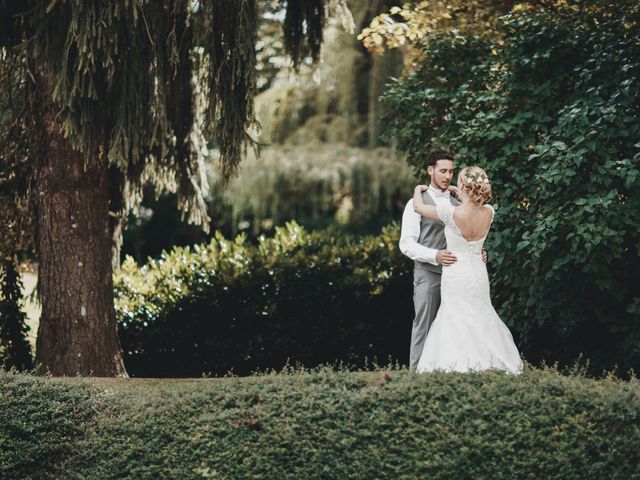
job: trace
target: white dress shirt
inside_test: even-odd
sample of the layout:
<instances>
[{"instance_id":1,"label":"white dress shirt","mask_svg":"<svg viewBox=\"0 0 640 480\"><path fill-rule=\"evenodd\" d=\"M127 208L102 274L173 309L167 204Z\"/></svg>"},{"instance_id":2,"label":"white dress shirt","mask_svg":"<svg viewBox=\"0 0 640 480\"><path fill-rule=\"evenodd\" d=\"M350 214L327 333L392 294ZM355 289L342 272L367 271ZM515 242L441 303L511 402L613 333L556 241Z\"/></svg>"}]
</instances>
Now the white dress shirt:
<instances>
[{"instance_id":1,"label":"white dress shirt","mask_svg":"<svg viewBox=\"0 0 640 480\"><path fill-rule=\"evenodd\" d=\"M437 266L436 256L438 249L426 247L418 243L419 236L421 231L420 226L421 215L413 210L413 198L406 205L403 213L399 246L402 253L413 260L421 262L427 262ZM434 201L436 205L450 204L450 191L443 192L429 185L427 192Z\"/></svg>"}]
</instances>

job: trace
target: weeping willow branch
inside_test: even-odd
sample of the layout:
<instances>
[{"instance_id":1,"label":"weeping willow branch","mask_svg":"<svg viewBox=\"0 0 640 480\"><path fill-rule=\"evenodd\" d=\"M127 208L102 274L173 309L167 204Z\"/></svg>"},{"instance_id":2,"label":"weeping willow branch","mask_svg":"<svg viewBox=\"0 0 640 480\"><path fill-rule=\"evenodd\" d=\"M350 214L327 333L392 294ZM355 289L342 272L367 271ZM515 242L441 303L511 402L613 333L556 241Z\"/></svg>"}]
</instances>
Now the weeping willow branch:
<instances>
[{"instance_id":1,"label":"weeping willow branch","mask_svg":"<svg viewBox=\"0 0 640 480\"><path fill-rule=\"evenodd\" d=\"M309 56L315 63L319 58L322 41L322 34L325 21L325 0L288 0L287 5L287 10L284 25L284 34L286 50L293 62L295 69Z\"/></svg>"},{"instance_id":2,"label":"weeping willow branch","mask_svg":"<svg viewBox=\"0 0 640 480\"><path fill-rule=\"evenodd\" d=\"M206 41L204 45L204 60L209 63L207 83L209 100L206 115L208 131L215 139L220 150L221 164L224 177L228 179L235 174L245 146L253 143L245 131L256 125L254 110L254 97L256 93L256 63L255 44L257 39L258 17L255 0L219 0L215 2L205 2L203 6L204 26Z\"/></svg>"},{"instance_id":3,"label":"weeping willow branch","mask_svg":"<svg viewBox=\"0 0 640 480\"><path fill-rule=\"evenodd\" d=\"M29 198L30 187L33 170L32 158L41 155L43 151L42 139L34 125L33 105L34 101L34 84L29 75L28 59L21 55L8 55L8 50L0 46L0 124L0 206L0 257L7 258L32 253L35 234L33 204Z\"/></svg>"}]
</instances>

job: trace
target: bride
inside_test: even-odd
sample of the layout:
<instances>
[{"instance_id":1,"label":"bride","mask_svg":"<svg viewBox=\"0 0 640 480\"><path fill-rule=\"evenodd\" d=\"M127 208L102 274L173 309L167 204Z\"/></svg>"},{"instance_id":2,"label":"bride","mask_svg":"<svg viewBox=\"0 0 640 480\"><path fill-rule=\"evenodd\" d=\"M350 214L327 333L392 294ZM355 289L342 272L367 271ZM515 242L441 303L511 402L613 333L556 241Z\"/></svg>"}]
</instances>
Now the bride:
<instances>
[{"instance_id":1,"label":"bride","mask_svg":"<svg viewBox=\"0 0 640 480\"><path fill-rule=\"evenodd\" d=\"M422 192L427 189L427 185L418 185L415 189L413 202L415 211L423 216L444 222L447 247L459 260L454 264L443 268L441 286L441 305L427 336L416 372L439 370L464 372L497 369L513 373L522 373L522 361L509 330L499 317L491 303L489 282L486 266L481 257L482 248L493 221L494 211L490 205L485 205L491 198L491 184L484 170L479 167L468 167L461 170L458 177L458 187L449 187L463 204L456 207L449 204L434 206L423 203Z\"/></svg>"}]
</instances>

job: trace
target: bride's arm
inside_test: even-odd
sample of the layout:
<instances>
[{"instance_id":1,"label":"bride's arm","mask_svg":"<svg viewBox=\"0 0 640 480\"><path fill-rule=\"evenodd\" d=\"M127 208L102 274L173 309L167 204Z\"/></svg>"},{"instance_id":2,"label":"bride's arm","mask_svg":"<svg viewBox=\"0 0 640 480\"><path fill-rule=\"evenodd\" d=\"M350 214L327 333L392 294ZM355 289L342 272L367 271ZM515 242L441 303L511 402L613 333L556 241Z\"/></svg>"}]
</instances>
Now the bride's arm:
<instances>
[{"instance_id":1,"label":"bride's arm","mask_svg":"<svg viewBox=\"0 0 640 480\"><path fill-rule=\"evenodd\" d=\"M428 188L426 185L418 185L414 191L413 203L414 207L414 211L425 217L427 217L435 220L439 220L439 218L435 206L427 205L423 202L422 193L424 191Z\"/></svg>"}]
</instances>

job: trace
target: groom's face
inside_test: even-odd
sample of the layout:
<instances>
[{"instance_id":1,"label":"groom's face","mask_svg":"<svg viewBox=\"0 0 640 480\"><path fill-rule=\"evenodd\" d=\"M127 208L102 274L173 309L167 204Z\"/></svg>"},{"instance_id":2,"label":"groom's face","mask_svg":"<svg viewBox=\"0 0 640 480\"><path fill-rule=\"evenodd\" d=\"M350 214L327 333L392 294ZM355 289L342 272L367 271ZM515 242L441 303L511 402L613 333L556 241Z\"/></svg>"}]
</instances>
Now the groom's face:
<instances>
[{"instance_id":1,"label":"groom's face","mask_svg":"<svg viewBox=\"0 0 640 480\"><path fill-rule=\"evenodd\" d=\"M452 160L443 159L436 162L435 166L428 166L428 172L431 178L431 185L434 187L443 191L448 188L453 178L454 172L454 164Z\"/></svg>"}]
</instances>

